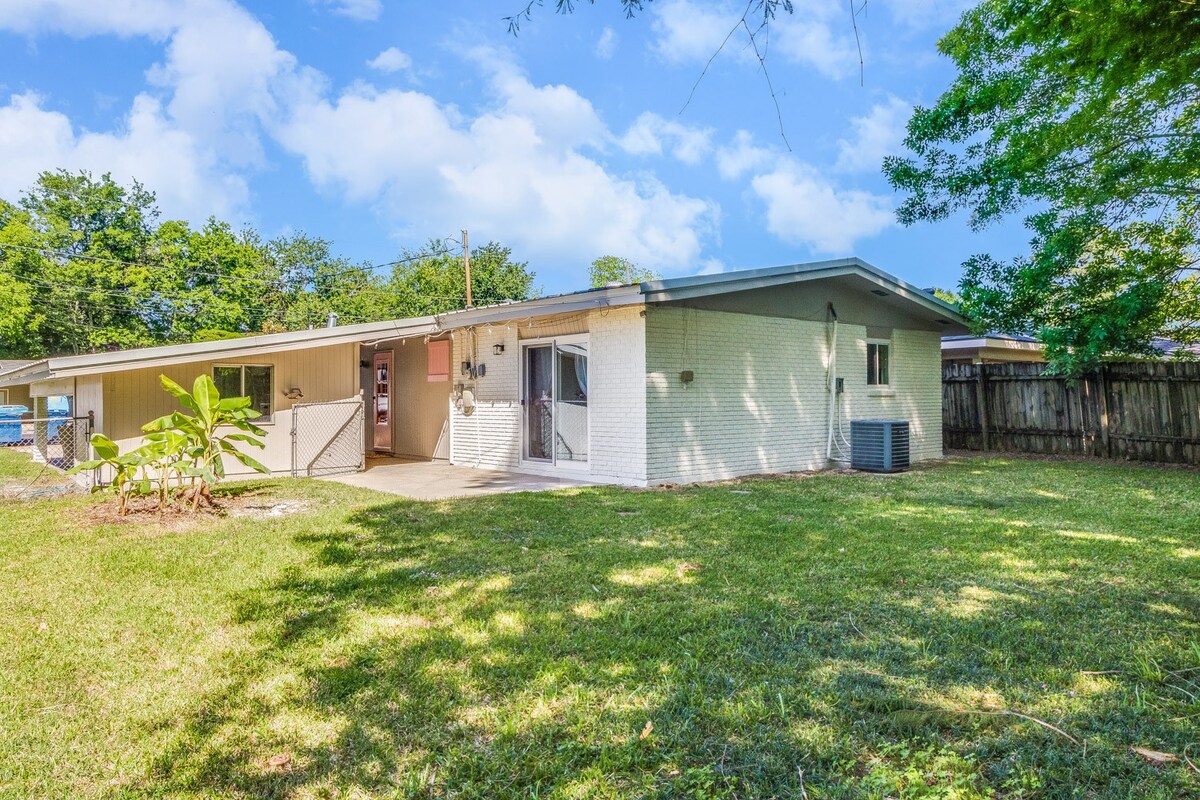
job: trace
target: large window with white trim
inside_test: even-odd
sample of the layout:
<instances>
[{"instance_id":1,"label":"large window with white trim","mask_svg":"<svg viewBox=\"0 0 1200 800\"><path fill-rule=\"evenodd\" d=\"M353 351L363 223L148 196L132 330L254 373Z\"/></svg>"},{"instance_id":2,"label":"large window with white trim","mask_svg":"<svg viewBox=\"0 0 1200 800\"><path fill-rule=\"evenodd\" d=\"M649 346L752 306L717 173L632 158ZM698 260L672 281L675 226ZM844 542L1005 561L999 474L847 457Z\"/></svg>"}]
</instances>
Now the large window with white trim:
<instances>
[{"instance_id":1,"label":"large window with white trim","mask_svg":"<svg viewBox=\"0 0 1200 800\"><path fill-rule=\"evenodd\" d=\"M269 365L216 365L213 370L213 379L221 397L250 397L251 407L262 415L257 422L270 422L273 411L273 367Z\"/></svg>"}]
</instances>

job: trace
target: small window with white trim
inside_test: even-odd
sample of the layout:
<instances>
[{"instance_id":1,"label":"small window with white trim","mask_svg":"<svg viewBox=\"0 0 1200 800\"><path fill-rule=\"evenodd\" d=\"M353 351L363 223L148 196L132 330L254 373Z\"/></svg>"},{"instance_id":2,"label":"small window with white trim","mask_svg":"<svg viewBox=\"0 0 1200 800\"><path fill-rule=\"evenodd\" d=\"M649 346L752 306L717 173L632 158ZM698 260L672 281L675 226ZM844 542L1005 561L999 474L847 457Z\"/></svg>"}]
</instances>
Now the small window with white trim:
<instances>
[{"instance_id":1,"label":"small window with white trim","mask_svg":"<svg viewBox=\"0 0 1200 800\"><path fill-rule=\"evenodd\" d=\"M883 340L867 340L867 386L890 386L890 342Z\"/></svg>"},{"instance_id":2,"label":"small window with white trim","mask_svg":"<svg viewBox=\"0 0 1200 800\"><path fill-rule=\"evenodd\" d=\"M218 365L213 367L213 380L222 398L231 397L250 397L251 407L262 415L257 422L270 422L273 409L273 367L269 365Z\"/></svg>"}]
</instances>

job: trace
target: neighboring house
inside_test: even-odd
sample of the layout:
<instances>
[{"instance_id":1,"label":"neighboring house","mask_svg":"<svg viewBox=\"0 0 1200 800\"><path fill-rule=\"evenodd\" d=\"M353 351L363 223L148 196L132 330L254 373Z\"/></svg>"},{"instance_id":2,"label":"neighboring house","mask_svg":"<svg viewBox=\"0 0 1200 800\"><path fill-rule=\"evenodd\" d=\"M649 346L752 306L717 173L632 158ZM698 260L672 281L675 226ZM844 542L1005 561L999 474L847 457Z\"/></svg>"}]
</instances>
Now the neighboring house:
<instances>
[{"instance_id":1,"label":"neighboring house","mask_svg":"<svg viewBox=\"0 0 1200 800\"><path fill-rule=\"evenodd\" d=\"M982 363L1020 362L1044 362L1043 347L1041 342L1034 337L993 333L989 333L982 335L955 335L943 337L941 344L942 362L947 363L961 364Z\"/></svg>"},{"instance_id":2,"label":"neighboring house","mask_svg":"<svg viewBox=\"0 0 1200 800\"><path fill-rule=\"evenodd\" d=\"M1187 345L1161 337L1154 337L1151 341L1151 347L1159 353L1161 358L1166 359L1185 357L1195 357L1200 356L1200 343Z\"/></svg>"},{"instance_id":3,"label":"neighboring house","mask_svg":"<svg viewBox=\"0 0 1200 800\"><path fill-rule=\"evenodd\" d=\"M97 429L128 447L138 442L141 424L176 407L158 385L160 372L187 386L199 374L212 374L223 394L248 395L262 412L267 444L260 459L276 473L304 475L359 467L365 453L392 454L466 465L631 485L702 481L750 474L823 468L829 464L831 430L840 438L853 418L902 418L910 421L913 461L942 457L941 336L966 332L966 320L946 303L857 259L840 260L625 285L410 319L45 360L0 376L0 386L29 385L35 399L70 393L77 414L94 413Z\"/></svg>"},{"instance_id":4,"label":"neighboring house","mask_svg":"<svg viewBox=\"0 0 1200 800\"><path fill-rule=\"evenodd\" d=\"M11 405L29 407L30 399L27 385L18 385L16 386L0 388L0 406ZM34 362L26 360L20 360L0 359L0 380L5 373L27 366Z\"/></svg>"},{"instance_id":5,"label":"neighboring house","mask_svg":"<svg viewBox=\"0 0 1200 800\"><path fill-rule=\"evenodd\" d=\"M1040 340L1029 336L989 333L982 335L957 335L942 337L942 362L954 364L1019 362L1045 362L1044 349ZM1200 345L1184 345L1165 338L1156 337L1151 340L1151 346L1162 360L1185 357L1189 354L1200 355Z\"/></svg>"}]
</instances>

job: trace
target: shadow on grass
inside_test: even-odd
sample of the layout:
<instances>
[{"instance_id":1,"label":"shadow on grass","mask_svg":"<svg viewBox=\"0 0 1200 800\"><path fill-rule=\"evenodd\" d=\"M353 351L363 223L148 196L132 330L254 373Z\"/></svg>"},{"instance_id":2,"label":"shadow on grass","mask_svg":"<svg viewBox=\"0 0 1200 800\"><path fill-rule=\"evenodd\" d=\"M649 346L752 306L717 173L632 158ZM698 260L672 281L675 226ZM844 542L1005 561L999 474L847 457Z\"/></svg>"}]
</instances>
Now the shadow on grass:
<instances>
[{"instance_id":1,"label":"shadow on grass","mask_svg":"<svg viewBox=\"0 0 1200 800\"><path fill-rule=\"evenodd\" d=\"M1191 739L1200 705L1169 689L1165 672L1198 665L1195 561L1177 557L1179 536L1195 547L1200 501L1195 487L1181 489L1179 513L1159 518L1097 503L1140 493L1139 481L1072 465L1056 466L1057 492L1027 485L1028 469L971 463L894 478L834 477L655 492L590 489L433 503L394 501L353 510L336 529L301 535L313 562L237 600L237 622L257 631L257 651L238 654L227 683L198 702L191 717L162 722L174 740L139 791L274 797L362 792L390 796L798 796L801 778L830 797L870 796L871 776L894 742L927 740L969 755L965 780L1015 796L1181 797L1199 786L1187 771L1154 769L1128 755L1131 743L1178 751ZM1007 709L1036 715L1088 742L1086 750L1035 724L962 712ZM1122 671L1121 675L1085 676L1082 671Z\"/></svg>"}]
</instances>

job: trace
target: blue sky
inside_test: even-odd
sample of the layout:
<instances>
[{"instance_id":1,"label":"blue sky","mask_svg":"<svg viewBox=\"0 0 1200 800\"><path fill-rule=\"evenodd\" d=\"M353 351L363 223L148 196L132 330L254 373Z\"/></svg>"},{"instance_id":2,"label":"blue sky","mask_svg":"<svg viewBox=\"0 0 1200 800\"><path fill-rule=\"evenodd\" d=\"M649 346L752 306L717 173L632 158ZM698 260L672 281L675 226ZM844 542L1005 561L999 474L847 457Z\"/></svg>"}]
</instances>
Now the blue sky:
<instances>
[{"instance_id":1,"label":"blue sky","mask_svg":"<svg viewBox=\"0 0 1200 800\"><path fill-rule=\"evenodd\" d=\"M954 74L934 43L963 10L962 0L871 0L860 22L866 68L863 85L847 6L835 0L802 0L772 28L767 59L780 102L786 145L768 91L744 36L735 34L683 108L702 70L744 7L724 0L655 0L634 20L625 19L616 0L579 5L574 16L555 15L551 0L512 37L501 18L524 3L351 0L239 3L229 0L0 0L0 196L12 201L44 168L82 168L140 180L156 192L165 215L201 222L211 214L273 235L300 230L329 239L341 255L376 263L468 227L474 244L494 238L529 262L545 292L581 288L591 259L611 252L673 276L856 255L919 285L955 286L963 259L978 251L1011 257L1028 239L1017 223L971 233L964 218L901 229L894 220L896 198L878 171L883 155L897 153L911 106L933 102Z\"/></svg>"}]
</instances>

